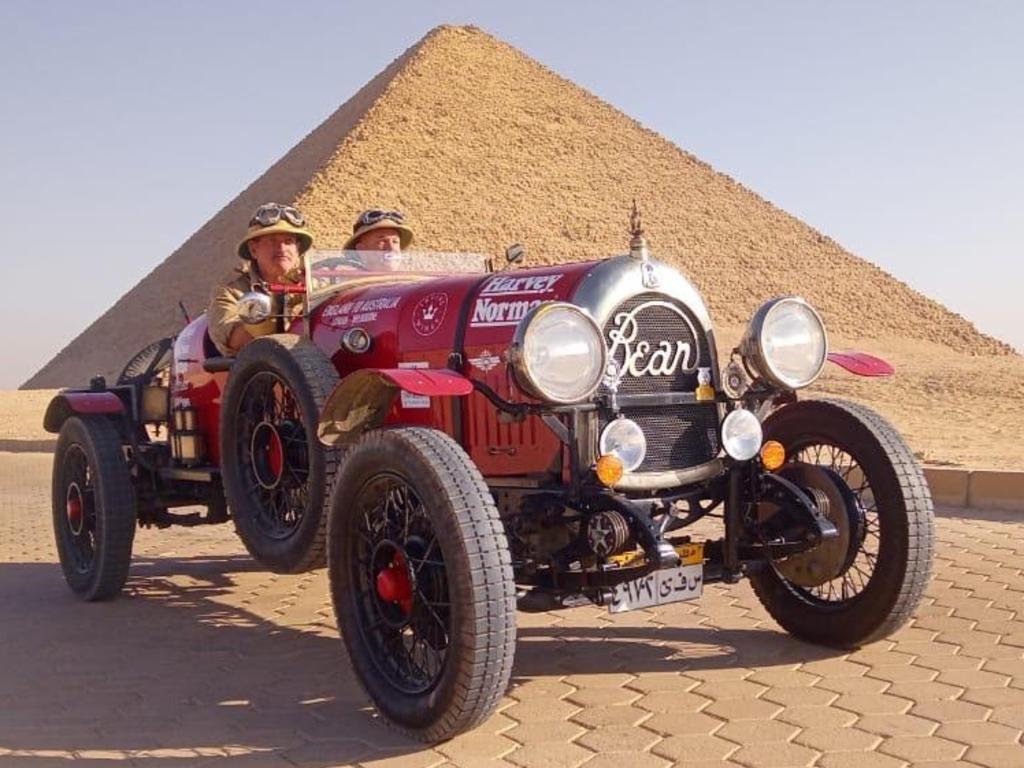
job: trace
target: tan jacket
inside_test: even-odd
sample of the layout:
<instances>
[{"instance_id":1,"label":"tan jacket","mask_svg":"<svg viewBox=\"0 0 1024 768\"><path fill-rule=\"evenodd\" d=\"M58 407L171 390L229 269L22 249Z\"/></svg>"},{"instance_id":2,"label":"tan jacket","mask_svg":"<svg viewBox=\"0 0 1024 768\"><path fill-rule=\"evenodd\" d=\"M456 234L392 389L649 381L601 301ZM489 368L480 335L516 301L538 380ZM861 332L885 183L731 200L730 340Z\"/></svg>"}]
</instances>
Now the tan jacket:
<instances>
[{"instance_id":1,"label":"tan jacket","mask_svg":"<svg viewBox=\"0 0 1024 768\"><path fill-rule=\"evenodd\" d=\"M238 311L238 302L242 295L254 289L254 285L261 280L254 268L241 268L239 275L229 282L214 288L207 313L208 317L209 334L214 344L223 356L234 356L238 350L232 350L228 345L228 341L234 328L242 323ZM276 318L271 318L261 323L244 326L251 336L256 337L274 333L277 327ZM294 316L301 313L303 304L303 296L295 294L290 294L285 297L289 315Z\"/></svg>"}]
</instances>

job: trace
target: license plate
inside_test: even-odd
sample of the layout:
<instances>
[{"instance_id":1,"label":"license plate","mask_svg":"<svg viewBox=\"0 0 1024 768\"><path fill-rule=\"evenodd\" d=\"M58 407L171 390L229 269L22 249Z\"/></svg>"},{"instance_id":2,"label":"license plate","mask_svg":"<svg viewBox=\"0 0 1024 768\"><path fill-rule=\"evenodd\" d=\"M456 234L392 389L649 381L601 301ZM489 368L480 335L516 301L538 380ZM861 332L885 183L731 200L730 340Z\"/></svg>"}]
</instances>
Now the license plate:
<instances>
[{"instance_id":1,"label":"license plate","mask_svg":"<svg viewBox=\"0 0 1024 768\"><path fill-rule=\"evenodd\" d=\"M618 613L698 598L702 596L703 580L703 558L701 545L687 545L685 549L677 547L684 564L677 567L654 571L643 576L616 585L609 606L609 613Z\"/></svg>"}]
</instances>

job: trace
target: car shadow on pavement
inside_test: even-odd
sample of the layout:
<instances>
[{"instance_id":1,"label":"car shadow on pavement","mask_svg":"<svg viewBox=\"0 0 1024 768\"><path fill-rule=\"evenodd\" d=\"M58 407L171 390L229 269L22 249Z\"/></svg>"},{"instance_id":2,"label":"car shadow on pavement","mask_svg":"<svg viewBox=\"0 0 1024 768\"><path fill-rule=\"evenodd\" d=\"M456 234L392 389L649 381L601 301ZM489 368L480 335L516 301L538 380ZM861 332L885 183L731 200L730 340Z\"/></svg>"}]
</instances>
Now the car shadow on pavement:
<instances>
[{"instance_id":1,"label":"car shadow on pavement","mask_svg":"<svg viewBox=\"0 0 1024 768\"><path fill-rule=\"evenodd\" d=\"M840 657L847 652L802 642L777 628L723 629L710 627L634 626L595 626L590 627L524 627L519 629L517 654L514 672L518 679L561 674L640 673L670 673L790 665Z\"/></svg>"},{"instance_id":2,"label":"car shadow on pavement","mask_svg":"<svg viewBox=\"0 0 1024 768\"><path fill-rule=\"evenodd\" d=\"M130 759L137 765L260 764L344 765L370 758L420 752L425 746L390 729L378 720L352 673L329 610L287 611L304 584L325 578L323 571L290 578L269 574L245 556L226 557L135 559L125 595L108 603L84 604L69 593L56 563L0 563L0 765L34 767L79 758L107 761ZM281 610L267 609L266 592L276 589L281 593ZM262 601L263 616L246 608L254 601ZM299 613L307 623L287 625Z\"/></svg>"},{"instance_id":3,"label":"car shadow on pavement","mask_svg":"<svg viewBox=\"0 0 1024 768\"><path fill-rule=\"evenodd\" d=\"M387 727L377 718L352 673L326 597L324 570L298 576L274 576L244 556L136 558L125 594L118 601L82 604L68 592L56 563L0 563L0 647L4 654L0 684L0 764L29 767L70 758L127 759L144 766L236 764L329 766L423 751L425 747ZM680 672L742 666L789 664L834 656L832 651L804 644L775 629L717 629L700 626L671 626L672 615L659 616L659 625L643 625L643 614L632 627L609 624L596 609L584 608L550 615L551 626L533 626L524 614L512 681L586 673Z\"/></svg>"}]
</instances>

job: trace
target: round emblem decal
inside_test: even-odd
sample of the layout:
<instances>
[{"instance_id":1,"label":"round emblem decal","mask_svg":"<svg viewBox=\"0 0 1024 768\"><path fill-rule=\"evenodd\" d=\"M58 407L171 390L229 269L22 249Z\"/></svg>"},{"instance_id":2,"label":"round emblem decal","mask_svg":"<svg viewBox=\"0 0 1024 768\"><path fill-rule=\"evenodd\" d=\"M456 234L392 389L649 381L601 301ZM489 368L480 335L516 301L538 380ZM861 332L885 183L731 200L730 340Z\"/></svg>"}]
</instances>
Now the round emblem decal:
<instances>
[{"instance_id":1,"label":"round emblem decal","mask_svg":"<svg viewBox=\"0 0 1024 768\"><path fill-rule=\"evenodd\" d=\"M435 333L440 327L445 317L449 301L447 293L435 292L424 297L415 305L412 316L413 329L421 336L429 336Z\"/></svg>"}]
</instances>

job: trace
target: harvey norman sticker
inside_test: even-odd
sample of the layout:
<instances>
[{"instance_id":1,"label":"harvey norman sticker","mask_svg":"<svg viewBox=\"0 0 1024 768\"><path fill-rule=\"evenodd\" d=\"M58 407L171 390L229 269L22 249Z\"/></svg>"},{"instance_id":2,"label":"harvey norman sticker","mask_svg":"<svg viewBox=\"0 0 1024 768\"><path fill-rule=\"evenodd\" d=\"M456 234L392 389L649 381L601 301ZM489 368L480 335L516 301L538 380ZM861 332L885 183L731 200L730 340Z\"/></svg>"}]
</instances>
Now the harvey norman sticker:
<instances>
[{"instance_id":1,"label":"harvey norman sticker","mask_svg":"<svg viewBox=\"0 0 1024 768\"><path fill-rule=\"evenodd\" d=\"M469 323L470 327L492 327L515 326L525 317L528 312L548 299L544 298L528 298L552 293L554 285L562 278L562 274L515 276L496 276L486 282L475 302Z\"/></svg>"},{"instance_id":2,"label":"harvey norman sticker","mask_svg":"<svg viewBox=\"0 0 1024 768\"><path fill-rule=\"evenodd\" d=\"M561 274L554 274L550 275L510 276L496 276L487 281L479 294L485 296L501 294L505 295L518 294L543 294L552 292L554 285L564 276Z\"/></svg>"}]
</instances>

